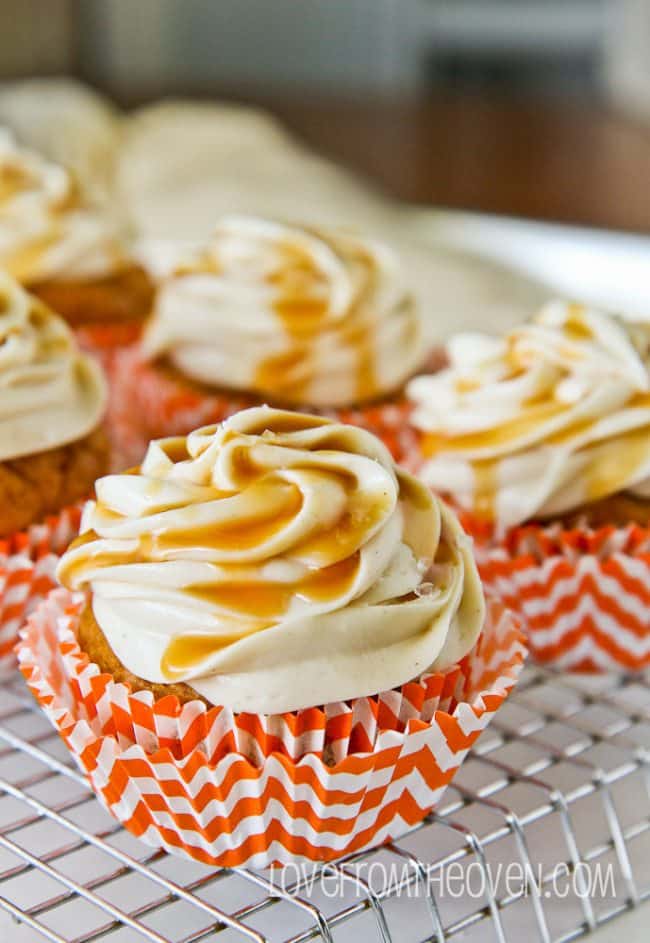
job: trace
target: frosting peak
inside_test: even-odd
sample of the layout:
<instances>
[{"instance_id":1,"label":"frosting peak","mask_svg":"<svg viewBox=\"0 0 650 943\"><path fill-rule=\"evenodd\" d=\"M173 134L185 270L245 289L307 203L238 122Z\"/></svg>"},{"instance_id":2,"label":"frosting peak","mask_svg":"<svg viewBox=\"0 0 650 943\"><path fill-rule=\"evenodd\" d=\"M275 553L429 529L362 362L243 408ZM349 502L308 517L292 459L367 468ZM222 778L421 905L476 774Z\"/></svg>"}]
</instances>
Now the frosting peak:
<instances>
[{"instance_id":1,"label":"frosting peak","mask_svg":"<svg viewBox=\"0 0 650 943\"><path fill-rule=\"evenodd\" d=\"M129 670L150 681L186 681L211 702L241 710L273 713L380 692L407 681L431 667L449 666L469 650L482 626L483 598L469 543L453 515L420 483L396 467L382 443L368 432L317 417L259 407L241 412L219 426L197 430L187 437L152 441L141 468L133 474L106 477L97 483L97 502L89 504L82 523L82 535L61 560L58 577L70 588L91 587L93 612L114 651Z\"/></svg>"},{"instance_id":2,"label":"frosting peak","mask_svg":"<svg viewBox=\"0 0 650 943\"><path fill-rule=\"evenodd\" d=\"M38 300L29 295L9 276L0 271L0 461L11 460L77 441L91 432L101 421L107 403L107 390L101 369L93 359L78 350L71 331L63 321Z\"/></svg>"},{"instance_id":3,"label":"frosting peak","mask_svg":"<svg viewBox=\"0 0 650 943\"><path fill-rule=\"evenodd\" d=\"M573 304L555 302L546 306L533 320L500 339L477 334L456 336L449 345L450 367L437 375L418 377L409 384L408 395L416 403L412 422L425 433L422 447L429 458L421 474L431 486L452 495L459 505L507 527L537 516L545 517L566 512L620 491L643 488L650 474L650 332L641 324L628 324L617 318Z\"/></svg>"},{"instance_id":4,"label":"frosting peak","mask_svg":"<svg viewBox=\"0 0 650 943\"><path fill-rule=\"evenodd\" d=\"M335 406L365 402L395 390L412 374L422 360L423 344L415 303L402 284L397 259L386 246L342 232L291 227L257 219L236 217L226 219L218 226L209 245L185 260L162 285L142 347L149 357L165 356L188 377L211 385L248 391L294 405Z\"/></svg>"},{"instance_id":5,"label":"frosting peak","mask_svg":"<svg viewBox=\"0 0 650 943\"><path fill-rule=\"evenodd\" d=\"M33 285L51 279L82 279L106 276L124 267L126 260L121 234L115 221L84 204L73 179L67 170L18 145L8 131L0 128L0 266L25 285Z\"/></svg>"}]
</instances>

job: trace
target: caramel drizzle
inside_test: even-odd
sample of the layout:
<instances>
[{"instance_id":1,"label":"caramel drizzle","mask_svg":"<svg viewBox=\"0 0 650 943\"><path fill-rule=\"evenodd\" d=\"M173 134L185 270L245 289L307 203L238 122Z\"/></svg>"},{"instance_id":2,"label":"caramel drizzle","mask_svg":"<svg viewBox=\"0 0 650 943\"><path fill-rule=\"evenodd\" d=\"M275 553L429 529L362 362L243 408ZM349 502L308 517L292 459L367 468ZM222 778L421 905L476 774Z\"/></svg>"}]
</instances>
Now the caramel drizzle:
<instances>
[{"instance_id":1,"label":"caramel drizzle","mask_svg":"<svg viewBox=\"0 0 650 943\"><path fill-rule=\"evenodd\" d=\"M551 390L524 403L522 414L491 429L460 435L424 434L422 446L424 454L430 457L444 451L463 453L506 447L528 437L543 428L544 424L567 411L566 404L556 401ZM586 480L586 500L593 501L622 490L650 456L650 424L644 424L642 429L609 438L609 451L604 457L601 450L583 472ZM474 480L474 499L473 510L477 517L491 521L497 518L496 500L499 489L500 458L470 459ZM568 341L583 342L593 340L594 332L584 319L582 306L573 304L568 317L562 326L562 332ZM600 419L577 420L546 438L547 445L562 445L589 433ZM513 334L509 340L506 358L510 369L505 380L511 380L524 372L525 366L516 349L517 335ZM624 410L650 409L650 393L636 393L631 396ZM461 377L455 384L457 394L474 393L480 389L480 382L470 377ZM599 440L588 444L585 449L598 448ZM512 455L520 451L515 444ZM567 357L569 350L562 350Z\"/></svg>"},{"instance_id":2,"label":"caramel drizzle","mask_svg":"<svg viewBox=\"0 0 650 943\"><path fill-rule=\"evenodd\" d=\"M170 680L239 639L277 624L288 612L294 599L326 605L346 595L353 587L360 568L360 549L391 509L391 494L369 492L360 487L356 477L342 468L332 469L308 465L309 471L337 481L346 497L341 514L323 530L310 533L276 559L303 560L301 577L288 582L247 579L242 575L249 563L219 564L221 575L216 581L185 586L182 591L217 608L225 614L215 616L216 635L179 635L171 640L161 660L161 672ZM59 579L67 586L81 586L96 568L127 564L162 562L170 558L184 559L192 548L210 549L220 552L258 548L289 526L303 508L303 494L296 485L250 462L244 462L244 490L253 498L235 518L197 527L178 529L159 527L155 533L141 535L130 550L102 551L95 531L85 533L72 543L60 566ZM337 425L312 447L322 450L350 447ZM289 434L306 426L290 416L280 417L269 436ZM98 503L95 512L99 520L115 520L121 517L115 510ZM163 444L164 451L185 460L187 451L176 440ZM400 478L400 497L409 501L408 480ZM328 425L318 418L307 417L307 428ZM215 491L215 500L232 498L234 494ZM159 486L159 479L152 479L152 487ZM165 514L158 507L155 514Z\"/></svg>"},{"instance_id":3,"label":"caramel drizzle","mask_svg":"<svg viewBox=\"0 0 650 943\"><path fill-rule=\"evenodd\" d=\"M297 245L284 243L281 247L285 263L269 276L269 282L277 291L273 308L292 344L288 350L266 358L257 368L255 386L263 390L273 390L279 397L295 402L306 402L309 397L309 385L317 368L312 341L324 332L337 333L341 345L354 350L356 369L355 389L358 400L366 400L378 394L373 329L377 316L372 310L372 303L378 284L376 263L372 256L359 248L351 257L363 270L361 285L350 305L339 321L331 320L327 283L307 252Z\"/></svg>"}]
</instances>

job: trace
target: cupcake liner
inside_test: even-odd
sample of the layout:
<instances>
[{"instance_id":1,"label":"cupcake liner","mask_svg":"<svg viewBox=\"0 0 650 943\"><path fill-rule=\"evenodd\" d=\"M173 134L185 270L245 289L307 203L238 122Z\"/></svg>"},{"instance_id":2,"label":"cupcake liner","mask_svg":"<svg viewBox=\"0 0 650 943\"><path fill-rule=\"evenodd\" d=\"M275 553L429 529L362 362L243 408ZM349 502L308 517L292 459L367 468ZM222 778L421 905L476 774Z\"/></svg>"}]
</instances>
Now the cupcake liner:
<instances>
[{"instance_id":1,"label":"cupcake liner","mask_svg":"<svg viewBox=\"0 0 650 943\"><path fill-rule=\"evenodd\" d=\"M546 527L529 525L513 529L498 547L478 549L477 556L482 578L511 607L520 614L528 637L532 656L539 661L574 671L639 671L650 666L650 530L639 526L565 529L557 524Z\"/></svg>"},{"instance_id":2,"label":"cupcake liner","mask_svg":"<svg viewBox=\"0 0 650 943\"><path fill-rule=\"evenodd\" d=\"M102 353L133 345L139 338L142 332L143 322L137 320L129 321L125 320L90 323L74 327L74 333L82 349L94 353Z\"/></svg>"},{"instance_id":3,"label":"cupcake liner","mask_svg":"<svg viewBox=\"0 0 650 943\"><path fill-rule=\"evenodd\" d=\"M196 428L220 422L242 409L259 404L259 399L240 393L208 392L142 359L137 347L116 351L112 368L115 401L116 433L123 452L135 463L140 460L150 439L186 434ZM395 401L348 409L317 409L305 407L306 411L360 426L382 438L396 460L411 470L419 464L418 432L410 425L409 418L412 407L404 398Z\"/></svg>"},{"instance_id":4,"label":"cupcake liner","mask_svg":"<svg viewBox=\"0 0 650 943\"><path fill-rule=\"evenodd\" d=\"M56 585L55 571L59 556L78 532L81 512L80 507L72 507L64 510L56 516L48 517L44 523L33 525L24 531L0 540L0 669L15 667L16 661L14 647L18 638L18 633L26 618Z\"/></svg>"},{"instance_id":5,"label":"cupcake liner","mask_svg":"<svg viewBox=\"0 0 650 943\"><path fill-rule=\"evenodd\" d=\"M396 837L420 820L435 806L469 750L516 682L526 652L518 620L497 601L490 600L484 632L472 652L449 672L425 676L382 695L274 716L241 714L196 702L182 705L172 696L155 700L151 692L135 692L101 672L80 649L74 632L85 597L55 589L29 619L18 646L20 667L32 692L58 730L104 805L127 829L147 842L213 865L262 867L299 860L325 861Z\"/></svg>"}]
</instances>

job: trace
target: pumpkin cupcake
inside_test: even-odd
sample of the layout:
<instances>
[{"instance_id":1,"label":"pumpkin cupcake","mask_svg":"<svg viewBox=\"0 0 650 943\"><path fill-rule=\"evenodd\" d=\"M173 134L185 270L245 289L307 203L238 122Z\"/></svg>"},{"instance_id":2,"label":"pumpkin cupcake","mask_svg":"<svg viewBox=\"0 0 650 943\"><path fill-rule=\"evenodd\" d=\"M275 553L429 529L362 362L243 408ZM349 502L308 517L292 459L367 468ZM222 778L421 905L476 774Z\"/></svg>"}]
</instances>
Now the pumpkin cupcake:
<instances>
[{"instance_id":1,"label":"pumpkin cupcake","mask_svg":"<svg viewBox=\"0 0 650 943\"><path fill-rule=\"evenodd\" d=\"M642 667L650 662L650 618L645 600L650 598L650 573L647 554L650 512L650 328L574 304L553 302L532 320L499 339L481 335L459 335L449 345L450 366L438 375L414 379L408 390L414 405L412 422L421 434L422 479L453 502L497 569L511 570L511 600L518 594L532 633L532 647L539 657L574 667Z\"/></svg>"},{"instance_id":2,"label":"pumpkin cupcake","mask_svg":"<svg viewBox=\"0 0 650 943\"><path fill-rule=\"evenodd\" d=\"M124 342L135 339L137 325L149 313L153 289L148 275L131 257L124 229L106 212L87 203L71 174L67 170L16 144L9 132L2 130L0 134L0 266L51 307L74 327L82 330L92 340L94 332L107 343L111 331Z\"/></svg>"},{"instance_id":3,"label":"pumpkin cupcake","mask_svg":"<svg viewBox=\"0 0 650 943\"><path fill-rule=\"evenodd\" d=\"M298 858L322 861L388 838L422 817L436 802L473 741L513 685L524 653L516 624L497 602L486 603L468 541L453 513L416 480L395 466L384 444L367 431L314 416L260 407L246 410L218 425L151 444L140 469L97 481L97 499L85 508L80 536L61 559L59 577L68 590L56 591L25 630L19 659L29 683L109 808L136 835L210 863L263 865Z\"/></svg>"},{"instance_id":4,"label":"pumpkin cupcake","mask_svg":"<svg viewBox=\"0 0 650 943\"><path fill-rule=\"evenodd\" d=\"M0 271L0 661L10 653L20 618L47 585L53 569L54 554L62 550L72 537L80 519L74 504L91 493L96 477L108 471L109 448L101 424L107 401L106 385L99 365L78 350L68 326L39 300L26 293L14 280Z\"/></svg>"},{"instance_id":5,"label":"pumpkin cupcake","mask_svg":"<svg viewBox=\"0 0 650 943\"><path fill-rule=\"evenodd\" d=\"M220 421L243 407L266 403L279 407L304 408L362 425L381 436L399 461L407 457L414 437L405 419L404 383L423 365L426 354L416 303L403 280L397 258L387 247L344 231L310 229L239 216L221 221L208 244L186 255L159 286L152 314L139 348L122 355L116 384L121 392L126 423L139 429L141 440L186 432L199 424Z\"/></svg>"}]
</instances>

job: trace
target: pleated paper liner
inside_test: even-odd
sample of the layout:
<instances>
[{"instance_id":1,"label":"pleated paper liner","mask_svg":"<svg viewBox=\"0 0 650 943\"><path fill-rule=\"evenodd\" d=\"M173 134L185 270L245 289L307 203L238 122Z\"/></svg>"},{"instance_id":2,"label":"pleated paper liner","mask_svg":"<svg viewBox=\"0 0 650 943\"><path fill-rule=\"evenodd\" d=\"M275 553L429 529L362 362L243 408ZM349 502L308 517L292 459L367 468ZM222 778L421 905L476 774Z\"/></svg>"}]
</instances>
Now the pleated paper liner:
<instances>
[{"instance_id":1,"label":"pleated paper liner","mask_svg":"<svg viewBox=\"0 0 650 943\"><path fill-rule=\"evenodd\" d=\"M155 700L150 692L132 693L129 687L106 676L80 650L75 634L84 597L56 589L29 619L18 646L20 667L32 692L62 736L102 802L127 829L147 842L213 865L262 867L299 860L325 861L396 837L420 820L436 805L470 748L515 684L526 653L518 619L492 599L483 633L473 651L450 671L423 677L382 695L274 716L240 714L195 702L181 706L173 696Z\"/></svg>"},{"instance_id":2,"label":"pleated paper liner","mask_svg":"<svg viewBox=\"0 0 650 943\"><path fill-rule=\"evenodd\" d=\"M0 668L4 670L16 666L14 650L19 630L36 605L43 600L56 584L55 571L59 556L78 532L81 512L80 507L71 507L54 516L48 517L44 523L32 525L26 530L0 540Z\"/></svg>"},{"instance_id":3,"label":"pleated paper liner","mask_svg":"<svg viewBox=\"0 0 650 943\"><path fill-rule=\"evenodd\" d=\"M574 671L639 671L650 666L650 530L639 526L564 529L558 524L547 527L528 525L512 530L498 547L480 548L477 557L483 580L520 615L529 639L531 654L536 660Z\"/></svg>"},{"instance_id":4,"label":"pleated paper liner","mask_svg":"<svg viewBox=\"0 0 650 943\"><path fill-rule=\"evenodd\" d=\"M259 404L259 399L245 394L207 391L171 371L144 361L136 346L116 352L112 369L116 414L121 428L118 434L124 452L135 462L139 461L149 441L153 439L186 434L199 427L220 422L242 409ZM387 445L396 461L412 470L419 462L418 434L409 421L411 406L402 396L394 400L350 409L317 409L307 406L301 409L365 428L379 437Z\"/></svg>"}]
</instances>

